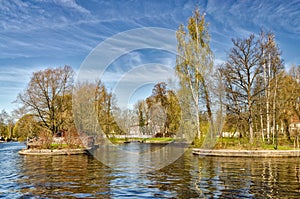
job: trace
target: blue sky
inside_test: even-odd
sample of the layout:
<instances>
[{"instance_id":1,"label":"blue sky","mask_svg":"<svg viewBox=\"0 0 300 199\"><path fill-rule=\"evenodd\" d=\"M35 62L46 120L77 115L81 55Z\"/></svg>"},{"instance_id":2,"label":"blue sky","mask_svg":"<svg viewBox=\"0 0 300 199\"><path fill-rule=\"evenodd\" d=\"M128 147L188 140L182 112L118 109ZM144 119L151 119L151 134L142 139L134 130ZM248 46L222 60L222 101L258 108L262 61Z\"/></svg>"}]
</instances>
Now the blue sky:
<instances>
[{"instance_id":1,"label":"blue sky","mask_svg":"<svg viewBox=\"0 0 300 199\"><path fill-rule=\"evenodd\" d=\"M10 103L15 100L18 93L24 90L30 78L32 72L49 67L54 67L66 65L70 65L77 71L88 54L100 43L106 39L118 33L135 28L150 27L158 27L176 30L180 23L185 23L195 7L199 7L201 11L206 13L206 20L209 24L209 28L212 40L211 47L215 53L216 63L224 61L231 46L231 38L245 37L252 33L258 33L261 28L275 32L277 42L283 53L282 56L287 67L293 64L300 65L300 1L272 0L243 0L239 1L229 0L224 1L218 0L186 0L122 0L118 1L74 0L0 0L0 110L5 109L10 113L17 105ZM143 58L142 52L132 52L123 63L145 64L156 58L152 57ZM175 65L174 57L167 55L160 59L164 64Z\"/></svg>"}]
</instances>

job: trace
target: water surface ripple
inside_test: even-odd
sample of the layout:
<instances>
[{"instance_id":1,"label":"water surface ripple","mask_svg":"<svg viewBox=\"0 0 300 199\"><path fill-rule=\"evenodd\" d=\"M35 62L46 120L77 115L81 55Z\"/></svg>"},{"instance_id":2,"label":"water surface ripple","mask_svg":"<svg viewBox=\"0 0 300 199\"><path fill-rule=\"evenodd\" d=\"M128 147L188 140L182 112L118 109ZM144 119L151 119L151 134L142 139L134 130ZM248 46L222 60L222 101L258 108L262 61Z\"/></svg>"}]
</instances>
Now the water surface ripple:
<instances>
[{"instance_id":1,"label":"water surface ripple","mask_svg":"<svg viewBox=\"0 0 300 199\"><path fill-rule=\"evenodd\" d=\"M116 169L112 169L104 165L96 159L90 156L84 155L62 156L22 156L17 153L20 149L25 148L23 143L0 143L0 198L299 198L300 194L300 158L225 158L207 157L201 158L191 155L190 150L174 163L158 171L152 171L147 173L138 171L134 172L125 169L129 166L125 164ZM154 148L159 146L146 144L133 143L122 146L128 150ZM138 160L134 164L139 164ZM126 159L126 157L117 157L122 158Z\"/></svg>"}]
</instances>

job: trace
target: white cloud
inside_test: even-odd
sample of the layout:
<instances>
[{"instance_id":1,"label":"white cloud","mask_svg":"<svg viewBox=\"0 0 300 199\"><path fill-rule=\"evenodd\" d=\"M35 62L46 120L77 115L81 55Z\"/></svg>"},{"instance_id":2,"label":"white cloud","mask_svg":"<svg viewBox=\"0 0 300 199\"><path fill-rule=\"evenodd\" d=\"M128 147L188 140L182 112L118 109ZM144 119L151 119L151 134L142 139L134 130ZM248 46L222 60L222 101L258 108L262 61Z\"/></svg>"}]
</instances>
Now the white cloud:
<instances>
[{"instance_id":1,"label":"white cloud","mask_svg":"<svg viewBox=\"0 0 300 199\"><path fill-rule=\"evenodd\" d=\"M135 93L136 89L145 85L154 85L160 82L167 82L171 79L175 82L177 78L175 74L174 68L167 64L167 65L155 63L149 63L147 64L141 64L132 68L127 71L123 70L107 71L104 72L103 76L99 76L98 79L99 80L106 85L107 89L112 91L115 95L120 107L127 107L129 101L135 100L131 98L134 92ZM102 72L95 69L91 70L80 70L80 81L87 81L94 82L97 80L91 78ZM151 92L151 90L144 90L145 94ZM166 59L168 64L172 61Z\"/></svg>"},{"instance_id":2,"label":"white cloud","mask_svg":"<svg viewBox=\"0 0 300 199\"><path fill-rule=\"evenodd\" d=\"M215 65L216 66L224 64L226 61L221 59L215 59L214 63Z\"/></svg>"},{"instance_id":3,"label":"white cloud","mask_svg":"<svg viewBox=\"0 0 300 199\"><path fill-rule=\"evenodd\" d=\"M9 82L21 83L25 83L29 78L31 75L33 71L33 69L15 68L2 68L0 74L0 81Z\"/></svg>"},{"instance_id":4,"label":"white cloud","mask_svg":"<svg viewBox=\"0 0 300 199\"><path fill-rule=\"evenodd\" d=\"M1 1L0 8L0 59L1 63L0 74L0 81L5 82L6 87L1 88L7 92L16 87L6 85L22 86L22 80L27 78L35 68L31 70L15 68L16 64L18 67L44 65L50 62L63 64L73 62L80 64L80 59L73 61L74 57L85 57L92 48L107 38L119 32L139 27L159 26L176 30L181 22L186 24L188 18L192 13L195 4L199 3L199 8L207 13L207 19L212 37L212 46L216 56L215 64L222 63L226 53L231 47L231 38L247 36L252 32L257 32L261 26L280 33L279 44L290 42L289 45L285 45L284 53L287 65L291 63L299 64L299 57L295 57L298 51L300 32L299 1L262 1L258 0L232 1L221 1L217 0L201 1L192 0L182 1L143 1L138 3L130 1L87 1L65 0L31 0L27 1L15 0ZM151 74L157 74L152 77L163 78L165 73L157 68L150 73L146 71L128 74L130 69L146 63L156 62L163 65L174 67L176 58L170 56L165 58L146 57L138 52L127 53L128 57L122 62L118 62L119 66L108 71L105 77L107 82L121 79L123 74L128 73L123 82L150 80ZM149 35L139 35L141 42L145 41L156 45L160 44L162 48L177 47L175 37L165 34L165 42L151 40ZM90 70L80 74L87 79L97 71ZM123 41L123 47L130 46L130 42ZM113 46L106 51L115 50ZM17 63L10 65L14 59ZM10 60L8 64L4 62ZM10 67L6 71L5 67ZM100 62L104 60L96 60Z\"/></svg>"},{"instance_id":5,"label":"white cloud","mask_svg":"<svg viewBox=\"0 0 300 199\"><path fill-rule=\"evenodd\" d=\"M5 109L10 112L14 109L14 105L11 103L16 100L18 94L24 90L30 78L30 73L31 73L33 69L25 70L27 69L15 68L1 68L0 75L0 105L2 105L1 109Z\"/></svg>"},{"instance_id":6,"label":"white cloud","mask_svg":"<svg viewBox=\"0 0 300 199\"><path fill-rule=\"evenodd\" d=\"M55 3L59 5L63 6L67 8L72 8L80 12L90 14L90 11L89 11L83 7L78 4L77 4L75 0L53 0L54 2Z\"/></svg>"},{"instance_id":7,"label":"white cloud","mask_svg":"<svg viewBox=\"0 0 300 199\"><path fill-rule=\"evenodd\" d=\"M295 34L300 34L300 24L299 13L300 1L266 1L256 0L234 1L225 1L221 3L217 0L209 0L205 8L205 12L209 13L210 17L218 22L221 26L225 27L226 34L233 34L237 33L242 35L244 34L248 34L248 31L253 31L253 27L258 29L262 27L269 28L276 30L291 32Z\"/></svg>"},{"instance_id":8,"label":"white cloud","mask_svg":"<svg viewBox=\"0 0 300 199\"><path fill-rule=\"evenodd\" d=\"M145 85L154 85L160 82L168 82L169 78L170 79L176 80L175 72L173 68L163 65L154 63L150 64L145 64L131 70L124 74L122 74L121 78L115 79L116 82L113 82L114 87L112 91L113 91L115 95L120 107L126 107L129 105L129 101L135 101L138 99L133 99L135 91L140 88L144 88L140 91L146 95L151 93L152 87L150 86L150 91L148 86ZM107 81L111 81L110 77L109 75Z\"/></svg>"}]
</instances>

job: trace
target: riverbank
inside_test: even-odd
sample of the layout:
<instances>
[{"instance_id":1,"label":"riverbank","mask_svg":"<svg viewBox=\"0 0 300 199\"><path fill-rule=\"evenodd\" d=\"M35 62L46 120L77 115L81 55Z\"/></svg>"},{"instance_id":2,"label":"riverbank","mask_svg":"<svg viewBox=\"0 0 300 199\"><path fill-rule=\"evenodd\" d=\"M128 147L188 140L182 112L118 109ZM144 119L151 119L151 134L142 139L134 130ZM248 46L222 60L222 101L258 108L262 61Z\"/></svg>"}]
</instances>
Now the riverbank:
<instances>
[{"instance_id":1,"label":"riverbank","mask_svg":"<svg viewBox=\"0 0 300 199\"><path fill-rule=\"evenodd\" d=\"M249 161L245 158L221 158L217 157L197 159L188 152L181 156L179 160L159 170L154 169L150 172L144 172L145 162L132 160L125 156L114 153L108 158L122 162L117 169L104 165L96 158L90 158L86 155L54 156L22 156L16 153L25 147L24 143L13 142L0 144L0 164L1 176L0 197L6 198L108 198L112 196L123 199L125 195L140 198L227 198L299 198L299 182L297 178L299 174L299 158L254 158ZM137 150L136 143L121 146L128 151ZM155 145L143 144L140 150L145 151L153 147L161 148ZM152 161L156 160L160 156L154 156Z\"/></svg>"},{"instance_id":2,"label":"riverbank","mask_svg":"<svg viewBox=\"0 0 300 199\"><path fill-rule=\"evenodd\" d=\"M209 156L228 157L264 157L262 158L269 157L300 157L300 150L239 150L219 149L207 149L193 148L191 152L195 155L204 156Z\"/></svg>"},{"instance_id":3,"label":"riverbank","mask_svg":"<svg viewBox=\"0 0 300 199\"><path fill-rule=\"evenodd\" d=\"M110 141L114 144L121 144L133 142L137 142L149 144L168 144L175 141L175 139L173 138L164 137L162 138L110 138Z\"/></svg>"},{"instance_id":4,"label":"riverbank","mask_svg":"<svg viewBox=\"0 0 300 199\"><path fill-rule=\"evenodd\" d=\"M165 138L164 137L160 138L150 138L144 139L143 138L142 143L157 144L168 144L172 142L176 141L176 140L172 138L167 138L169 137Z\"/></svg>"},{"instance_id":5,"label":"riverbank","mask_svg":"<svg viewBox=\"0 0 300 199\"><path fill-rule=\"evenodd\" d=\"M88 154L88 150L84 148L79 148L81 149L23 149L20 151L19 152L20 155L75 155L84 154Z\"/></svg>"}]
</instances>

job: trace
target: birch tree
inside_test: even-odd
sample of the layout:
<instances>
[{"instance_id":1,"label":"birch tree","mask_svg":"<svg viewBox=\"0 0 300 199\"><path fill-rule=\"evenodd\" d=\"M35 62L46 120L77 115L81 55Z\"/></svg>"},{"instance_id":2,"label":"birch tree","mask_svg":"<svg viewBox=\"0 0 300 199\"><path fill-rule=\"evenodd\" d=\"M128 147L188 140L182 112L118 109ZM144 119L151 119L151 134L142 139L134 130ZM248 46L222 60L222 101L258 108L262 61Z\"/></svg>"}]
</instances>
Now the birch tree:
<instances>
[{"instance_id":1,"label":"birch tree","mask_svg":"<svg viewBox=\"0 0 300 199\"><path fill-rule=\"evenodd\" d=\"M276 102L278 85L277 80L277 75L282 71L283 67L283 62L281 58L281 53L277 44L276 43L274 34L270 32L266 33L262 31L260 34L260 38L261 60L261 64L263 68L264 89L266 109L266 127L267 139L268 143L270 142L271 122L273 123L273 142L274 140L274 132L276 128ZM270 107L271 103L273 105L272 112ZM271 81L275 82L271 88ZM271 121L271 116L273 116L273 121Z\"/></svg>"},{"instance_id":2,"label":"birch tree","mask_svg":"<svg viewBox=\"0 0 300 199\"><path fill-rule=\"evenodd\" d=\"M198 139L201 135L200 126L200 118L201 100L204 100L205 108L205 112L207 113L209 121L212 121L211 101L210 97L209 84L208 78L210 77L212 71L213 63L213 53L210 48L210 36L208 32L208 25L205 20L205 15L200 13L200 12L197 8L189 19L186 28L182 23L177 31L178 50L178 54L176 60L176 72L180 80L180 85L184 92L191 96L191 102L185 102L190 105L191 110L194 114L194 120L195 120L198 137Z\"/></svg>"}]
</instances>

